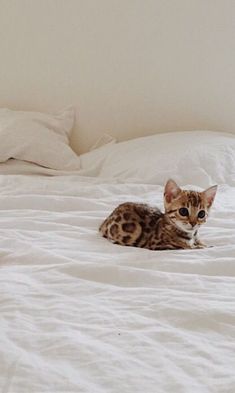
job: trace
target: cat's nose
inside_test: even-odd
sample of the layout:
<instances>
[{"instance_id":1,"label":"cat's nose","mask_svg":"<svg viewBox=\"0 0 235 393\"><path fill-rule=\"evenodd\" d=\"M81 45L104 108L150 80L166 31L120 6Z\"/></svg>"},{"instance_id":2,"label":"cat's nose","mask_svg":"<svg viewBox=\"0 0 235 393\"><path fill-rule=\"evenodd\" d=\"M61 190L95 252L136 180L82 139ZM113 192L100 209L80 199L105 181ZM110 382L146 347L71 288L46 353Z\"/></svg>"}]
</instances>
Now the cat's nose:
<instances>
[{"instance_id":1,"label":"cat's nose","mask_svg":"<svg viewBox=\"0 0 235 393\"><path fill-rule=\"evenodd\" d=\"M194 228L196 224L196 222L190 222L192 228Z\"/></svg>"}]
</instances>

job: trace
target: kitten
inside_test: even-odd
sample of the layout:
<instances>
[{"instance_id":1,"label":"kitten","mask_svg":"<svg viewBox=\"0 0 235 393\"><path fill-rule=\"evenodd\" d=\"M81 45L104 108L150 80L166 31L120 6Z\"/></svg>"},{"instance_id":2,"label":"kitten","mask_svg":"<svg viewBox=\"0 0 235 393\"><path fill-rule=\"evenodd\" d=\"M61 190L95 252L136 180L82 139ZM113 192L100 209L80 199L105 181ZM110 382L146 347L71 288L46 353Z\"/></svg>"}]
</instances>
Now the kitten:
<instances>
[{"instance_id":1,"label":"kitten","mask_svg":"<svg viewBox=\"0 0 235 393\"><path fill-rule=\"evenodd\" d=\"M164 199L165 213L163 213L157 208L151 207L145 204L137 203L124 203L118 206L101 225L99 230L104 237L116 244L146 248L152 250L179 249L187 249L202 248L206 247L198 238L198 230L200 226L206 222L208 215L216 194L217 186L213 186L202 192L186 190L181 190L177 184L171 179L165 184Z\"/></svg>"}]
</instances>

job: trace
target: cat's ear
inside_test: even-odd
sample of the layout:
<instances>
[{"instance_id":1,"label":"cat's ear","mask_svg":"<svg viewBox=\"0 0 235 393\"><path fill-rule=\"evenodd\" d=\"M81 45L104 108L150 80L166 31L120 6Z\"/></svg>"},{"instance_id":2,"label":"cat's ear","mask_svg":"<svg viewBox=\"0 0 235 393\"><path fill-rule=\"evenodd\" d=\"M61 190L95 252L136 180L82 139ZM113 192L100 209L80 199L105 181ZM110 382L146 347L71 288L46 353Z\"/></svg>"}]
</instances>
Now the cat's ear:
<instances>
[{"instance_id":1,"label":"cat's ear","mask_svg":"<svg viewBox=\"0 0 235 393\"><path fill-rule=\"evenodd\" d=\"M210 208L214 200L217 190L218 186L216 185L214 186L213 186L207 189L203 192L205 196L208 208Z\"/></svg>"},{"instance_id":2,"label":"cat's ear","mask_svg":"<svg viewBox=\"0 0 235 393\"><path fill-rule=\"evenodd\" d=\"M164 195L166 202L169 203L174 199L181 193L181 189L180 188L173 179L169 179L166 184L165 186Z\"/></svg>"}]
</instances>

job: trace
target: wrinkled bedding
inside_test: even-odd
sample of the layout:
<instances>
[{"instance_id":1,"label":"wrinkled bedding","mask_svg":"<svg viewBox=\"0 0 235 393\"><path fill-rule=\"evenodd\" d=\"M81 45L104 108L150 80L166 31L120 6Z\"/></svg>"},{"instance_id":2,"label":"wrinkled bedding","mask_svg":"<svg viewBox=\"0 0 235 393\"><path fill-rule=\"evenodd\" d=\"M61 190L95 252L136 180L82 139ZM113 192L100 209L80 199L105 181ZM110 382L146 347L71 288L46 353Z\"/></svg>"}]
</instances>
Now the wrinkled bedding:
<instances>
[{"instance_id":1,"label":"wrinkled bedding","mask_svg":"<svg viewBox=\"0 0 235 393\"><path fill-rule=\"evenodd\" d=\"M162 206L162 186L126 183L122 184L109 180L76 176L44 176L0 175L0 254L1 258L0 291L1 323L0 348L0 391L6 393L74 392L79 393L231 393L235 390L235 188L224 184L220 187L209 223L201 231L201 238L213 247L202 250L164 251L159 252L113 245L99 235L97 227L118 203L130 200L145 202Z\"/></svg>"}]
</instances>

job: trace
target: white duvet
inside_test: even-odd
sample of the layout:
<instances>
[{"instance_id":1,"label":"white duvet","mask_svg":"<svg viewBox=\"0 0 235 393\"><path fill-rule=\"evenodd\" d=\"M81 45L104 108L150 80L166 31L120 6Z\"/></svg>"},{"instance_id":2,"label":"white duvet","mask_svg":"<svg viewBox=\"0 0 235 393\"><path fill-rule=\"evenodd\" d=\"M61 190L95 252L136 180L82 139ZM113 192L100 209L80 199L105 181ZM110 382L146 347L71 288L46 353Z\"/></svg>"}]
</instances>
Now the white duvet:
<instances>
[{"instance_id":1,"label":"white duvet","mask_svg":"<svg viewBox=\"0 0 235 393\"><path fill-rule=\"evenodd\" d=\"M0 340L0 393L57 393L61 392L98 393L233 393L235 389L235 187L220 186L209 224L201 230L201 237L214 248L185 251L154 251L113 245L99 235L97 227L118 203L130 200L162 205L162 186L122 183L93 178L74 176L61 176L55 177L39 176L1 175L0 180L0 249L1 263L0 286L1 329Z\"/></svg>"}]
</instances>

